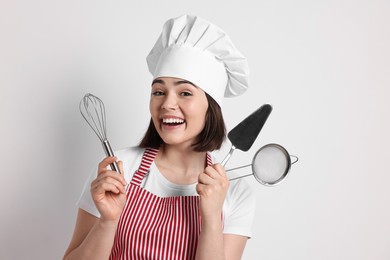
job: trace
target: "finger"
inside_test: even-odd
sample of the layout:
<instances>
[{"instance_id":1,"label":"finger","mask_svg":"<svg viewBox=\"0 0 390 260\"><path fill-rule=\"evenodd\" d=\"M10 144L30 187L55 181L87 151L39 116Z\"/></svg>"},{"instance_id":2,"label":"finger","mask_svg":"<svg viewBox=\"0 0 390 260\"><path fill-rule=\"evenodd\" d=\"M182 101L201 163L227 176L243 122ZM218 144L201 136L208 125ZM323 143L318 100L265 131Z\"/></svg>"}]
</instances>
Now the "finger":
<instances>
[{"instance_id":1,"label":"finger","mask_svg":"<svg viewBox=\"0 0 390 260\"><path fill-rule=\"evenodd\" d=\"M114 180L120 183L122 184L120 185L126 186L127 184L127 183L123 175L118 173L114 171L110 171L108 170L98 175L97 179L96 177L96 182L107 181Z\"/></svg>"},{"instance_id":2,"label":"finger","mask_svg":"<svg viewBox=\"0 0 390 260\"><path fill-rule=\"evenodd\" d=\"M124 175L123 162L119 160L118 162L118 166L120 171L120 178L124 186L128 185L127 184L126 179L125 181Z\"/></svg>"},{"instance_id":3,"label":"finger","mask_svg":"<svg viewBox=\"0 0 390 260\"><path fill-rule=\"evenodd\" d=\"M122 181L112 177L107 175L106 176L98 178L91 183L91 190L97 190L101 192L104 191L111 191L116 193L120 192L119 191L124 193L125 191L125 186ZM115 175L118 175L116 172Z\"/></svg>"},{"instance_id":4,"label":"finger","mask_svg":"<svg viewBox=\"0 0 390 260\"><path fill-rule=\"evenodd\" d=\"M118 167L120 171L120 173L123 177L124 175L123 162L119 160L118 162L117 160Z\"/></svg>"},{"instance_id":5,"label":"finger","mask_svg":"<svg viewBox=\"0 0 390 260\"><path fill-rule=\"evenodd\" d=\"M117 160L117 157L113 156L109 156L107 157L106 157L99 163L98 168L98 174L102 173L102 172L106 171L108 166L113 163Z\"/></svg>"},{"instance_id":6,"label":"finger","mask_svg":"<svg viewBox=\"0 0 390 260\"><path fill-rule=\"evenodd\" d=\"M205 184L209 185L213 183L214 181L209 175L205 173L201 173L200 175L199 173L198 179L198 183Z\"/></svg>"},{"instance_id":7,"label":"finger","mask_svg":"<svg viewBox=\"0 0 390 260\"><path fill-rule=\"evenodd\" d=\"M225 168L220 164L218 163L211 166L209 166L206 169L206 173L210 175L213 179L217 179L222 177L223 178L227 178ZM207 169L209 167L211 168Z\"/></svg>"},{"instance_id":8,"label":"finger","mask_svg":"<svg viewBox=\"0 0 390 260\"><path fill-rule=\"evenodd\" d=\"M98 194L106 193L107 192L111 192L117 194L121 193L125 193L125 190L123 186L118 186L113 183L108 182L104 182L97 185L95 185L91 187L91 191L94 193L95 192Z\"/></svg>"},{"instance_id":9,"label":"finger","mask_svg":"<svg viewBox=\"0 0 390 260\"><path fill-rule=\"evenodd\" d=\"M211 178L213 179L217 179L220 178L221 175L218 172L214 167L215 166L210 166L206 167L206 168L204 172L206 174Z\"/></svg>"},{"instance_id":10,"label":"finger","mask_svg":"<svg viewBox=\"0 0 390 260\"><path fill-rule=\"evenodd\" d=\"M108 174L114 178L118 179L119 180L124 184L122 185L127 185L127 183L124 177L123 162L121 161L117 161L117 163L120 173L119 175L118 172L111 170L108 169L106 165L105 169L104 166L107 164L105 163L111 164L112 160L117 157L106 157L101 163L98 167L102 166L101 170L102 171L98 172L98 177L103 174Z\"/></svg>"},{"instance_id":11,"label":"finger","mask_svg":"<svg viewBox=\"0 0 390 260\"><path fill-rule=\"evenodd\" d=\"M229 183L230 184L225 172L224 168L219 164L215 164L217 165L210 166L205 169L205 173L213 179L213 183L216 184L224 189L227 187L229 187Z\"/></svg>"},{"instance_id":12,"label":"finger","mask_svg":"<svg viewBox=\"0 0 390 260\"><path fill-rule=\"evenodd\" d=\"M198 194L199 195L203 195L205 194L207 189L207 185L199 183L196 185L196 191Z\"/></svg>"},{"instance_id":13,"label":"finger","mask_svg":"<svg viewBox=\"0 0 390 260\"><path fill-rule=\"evenodd\" d=\"M219 163L215 164L212 166L216 172L217 173L221 176L226 177L226 172L224 167Z\"/></svg>"}]
</instances>

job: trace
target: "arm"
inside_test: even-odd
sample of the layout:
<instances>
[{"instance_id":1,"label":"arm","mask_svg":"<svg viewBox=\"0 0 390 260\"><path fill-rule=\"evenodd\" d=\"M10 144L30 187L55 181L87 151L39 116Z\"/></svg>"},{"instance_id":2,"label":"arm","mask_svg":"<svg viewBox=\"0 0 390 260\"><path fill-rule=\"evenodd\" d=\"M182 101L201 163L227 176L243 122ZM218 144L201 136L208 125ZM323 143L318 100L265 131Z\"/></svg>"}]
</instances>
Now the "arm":
<instances>
[{"instance_id":1,"label":"arm","mask_svg":"<svg viewBox=\"0 0 390 260\"><path fill-rule=\"evenodd\" d=\"M63 259L69 260L74 259L108 259L111 252L111 249L113 244L116 231L117 223L113 222L105 222L81 209L79 209L74 233L72 239Z\"/></svg>"},{"instance_id":2,"label":"arm","mask_svg":"<svg viewBox=\"0 0 390 260\"><path fill-rule=\"evenodd\" d=\"M226 176L224 169L220 164L217 164L212 167L207 167L204 173L200 174L197 187L197 191L200 196L200 210L202 222L202 226L199 238L196 256L196 260L209 259L221 260L230 259L241 259L242 254L248 238L243 236L228 234L223 234L222 222L221 218L222 214L222 208L229 185L229 181Z\"/></svg>"},{"instance_id":3,"label":"arm","mask_svg":"<svg viewBox=\"0 0 390 260\"><path fill-rule=\"evenodd\" d=\"M243 236L230 234L223 234L222 232L221 221L214 226L205 225L202 221L202 230L199 238L196 259L218 259L233 260L237 260L241 259L248 238Z\"/></svg>"},{"instance_id":4,"label":"arm","mask_svg":"<svg viewBox=\"0 0 390 260\"><path fill-rule=\"evenodd\" d=\"M126 201L125 187L126 183L122 174L107 170L107 166L115 161L116 157L106 157L99 165L97 178L91 184L91 192L93 200L101 216L98 218L81 209L79 210L76 224L73 236L69 246L64 256L64 259L108 259L110 255L119 219ZM118 166L123 174L122 162L118 161Z\"/></svg>"},{"instance_id":5,"label":"arm","mask_svg":"<svg viewBox=\"0 0 390 260\"><path fill-rule=\"evenodd\" d=\"M248 237L238 235L228 234L224 234L224 250L226 257L226 259L231 260L236 260L241 259L243 253L245 248Z\"/></svg>"}]
</instances>

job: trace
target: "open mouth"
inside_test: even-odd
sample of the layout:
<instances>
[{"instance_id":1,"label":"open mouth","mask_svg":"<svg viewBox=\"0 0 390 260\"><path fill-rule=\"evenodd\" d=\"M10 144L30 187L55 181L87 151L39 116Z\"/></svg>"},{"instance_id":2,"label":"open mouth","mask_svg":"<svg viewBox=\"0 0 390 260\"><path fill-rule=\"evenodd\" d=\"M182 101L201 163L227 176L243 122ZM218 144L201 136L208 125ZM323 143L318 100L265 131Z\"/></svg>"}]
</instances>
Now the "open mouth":
<instances>
[{"instance_id":1,"label":"open mouth","mask_svg":"<svg viewBox=\"0 0 390 260\"><path fill-rule=\"evenodd\" d=\"M163 117L162 122L164 125L173 126L180 125L184 123L185 121L184 119L176 118L164 118Z\"/></svg>"}]
</instances>

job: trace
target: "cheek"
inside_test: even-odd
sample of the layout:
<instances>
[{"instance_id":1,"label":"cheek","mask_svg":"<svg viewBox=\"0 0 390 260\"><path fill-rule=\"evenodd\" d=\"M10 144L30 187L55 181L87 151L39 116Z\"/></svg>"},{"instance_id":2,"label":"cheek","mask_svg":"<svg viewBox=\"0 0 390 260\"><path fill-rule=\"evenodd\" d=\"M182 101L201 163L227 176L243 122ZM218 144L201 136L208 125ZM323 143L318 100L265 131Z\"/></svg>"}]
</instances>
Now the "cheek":
<instances>
[{"instance_id":1,"label":"cheek","mask_svg":"<svg viewBox=\"0 0 390 260\"><path fill-rule=\"evenodd\" d=\"M203 127L206 121L206 115L208 107L206 103L206 105L202 104L198 104L192 108L193 113L197 115L196 117L197 121L197 124L201 124Z\"/></svg>"},{"instance_id":2,"label":"cheek","mask_svg":"<svg viewBox=\"0 0 390 260\"><path fill-rule=\"evenodd\" d=\"M158 113L158 105L156 101L154 100L150 100L149 106L149 110L152 116L157 114L155 113Z\"/></svg>"},{"instance_id":3,"label":"cheek","mask_svg":"<svg viewBox=\"0 0 390 260\"><path fill-rule=\"evenodd\" d=\"M151 118L156 128L158 128L158 124L157 126L159 120L158 117L158 109L157 111L155 102L150 102L149 106L149 110L150 112Z\"/></svg>"}]
</instances>

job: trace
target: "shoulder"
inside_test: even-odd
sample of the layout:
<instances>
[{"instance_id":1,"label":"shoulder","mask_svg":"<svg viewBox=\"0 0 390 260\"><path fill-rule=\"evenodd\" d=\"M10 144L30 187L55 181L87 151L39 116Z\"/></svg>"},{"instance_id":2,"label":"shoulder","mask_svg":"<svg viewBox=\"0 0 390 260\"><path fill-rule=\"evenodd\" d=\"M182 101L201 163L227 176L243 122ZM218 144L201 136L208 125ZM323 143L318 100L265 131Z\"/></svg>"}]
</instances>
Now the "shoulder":
<instances>
[{"instance_id":1,"label":"shoulder","mask_svg":"<svg viewBox=\"0 0 390 260\"><path fill-rule=\"evenodd\" d=\"M143 153L145 149L137 146L129 146L131 147L127 147L119 149L114 152L117 157L126 158L132 157Z\"/></svg>"},{"instance_id":2,"label":"shoulder","mask_svg":"<svg viewBox=\"0 0 390 260\"><path fill-rule=\"evenodd\" d=\"M234 234L248 237L252 237L252 231L253 223L255 215L256 207L256 197L254 192L251 186L247 183L245 179L236 179L238 180L231 181L228 192L226 197L224 206L223 210L224 216L224 234Z\"/></svg>"},{"instance_id":3,"label":"shoulder","mask_svg":"<svg viewBox=\"0 0 390 260\"><path fill-rule=\"evenodd\" d=\"M252 188L247 181L243 178L231 181L230 182L230 183L227 195L227 200L231 203L236 204L240 204L242 203L248 205L255 204L255 196L254 192Z\"/></svg>"},{"instance_id":4,"label":"shoulder","mask_svg":"<svg viewBox=\"0 0 390 260\"><path fill-rule=\"evenodd\" d=\"M122 161L125 174L125 179L129 182L133 174L138 168L142 159L143 154L145 150L145 148L141 148L137 146L130 146L132 147L127 147L114 151L115 156L119 159L118 160Z\"/></svg>"}]
</instances>

